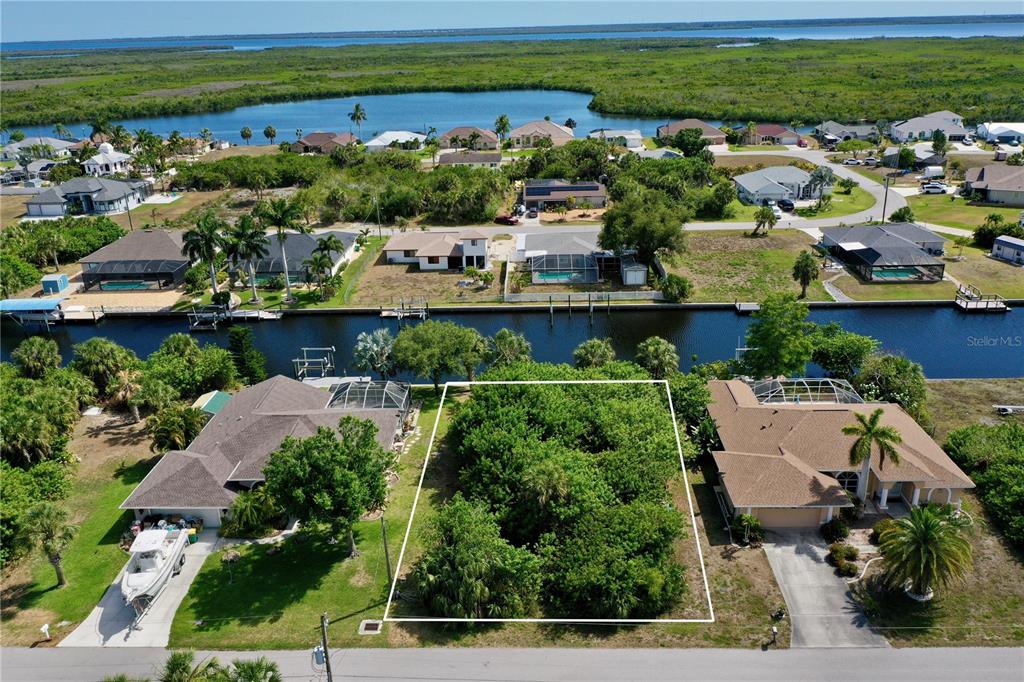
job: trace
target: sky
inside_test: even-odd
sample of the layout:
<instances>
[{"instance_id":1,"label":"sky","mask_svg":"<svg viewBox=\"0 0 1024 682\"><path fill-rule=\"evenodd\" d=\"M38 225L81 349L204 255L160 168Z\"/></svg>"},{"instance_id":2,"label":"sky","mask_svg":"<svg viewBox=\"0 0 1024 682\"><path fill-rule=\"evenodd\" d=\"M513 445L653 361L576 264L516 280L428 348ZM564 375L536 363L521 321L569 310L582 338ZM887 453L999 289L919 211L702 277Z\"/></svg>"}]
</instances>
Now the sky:
<instances>
[{"instance_id":1,"label":"sky","mask_svg":"<svg viewBox=\"0 0 1024 682\"><path fill-rule=\"evenodd\" d=\"M524 2L517 0L409 0L401 3L382 0L265 0L206 0L202 2L157 0L77 0L57 2L46 0L0 0L0 38L3 42L229 34L286 33L589 24L824 18L850 17L852 11L863 17L1015 14L1024 11L1022 0L860 0L856 2L825 0L808 1L766 0L641 1L555 0L544 2Z\"/></svg>"}]
</instances>

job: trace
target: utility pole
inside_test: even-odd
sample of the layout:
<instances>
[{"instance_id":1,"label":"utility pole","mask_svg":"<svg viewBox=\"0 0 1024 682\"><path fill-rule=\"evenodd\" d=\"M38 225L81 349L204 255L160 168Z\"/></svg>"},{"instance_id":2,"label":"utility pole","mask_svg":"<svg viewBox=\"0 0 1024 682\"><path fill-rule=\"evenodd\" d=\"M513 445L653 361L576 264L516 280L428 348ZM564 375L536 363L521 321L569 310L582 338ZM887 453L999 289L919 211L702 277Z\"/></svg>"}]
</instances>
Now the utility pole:
<instances>
[{"instance_id":1,"label":"utility pole","mask_svg":"<svg viewBox=\"0 0 1024 682\"><path fill-rule=\"evenodd\" d=\"M322 640L321 644L323 649L325 664L327 682L333 682L333 680L328 643L327 634L328 618L326 613L321 614L321 626Z\"/></svg>"},{"instance_id":2,"label":"utility pole","mask_svg":"<svg viewBox=\"0 0 1024 682\"><path fill-rule=\"evenodd\" d=\"M889 177L890 176L886 175L884 182L883 208L880 222L885 223L886 221L886 212L888 193Z\"/></svg>"},{"instance_id":3,"label":"utility pole","mask_svg":"<svg viewBox=\"0 0 1024 682\"><path fill-rule=\"evenodd\" d=\"M386 526L383 513L380 518L381 524L382 536L384 552L386 563L388 579L389 584L393 580L392 569L389 552L386 530Z\"/></svg>"}]
</instances>

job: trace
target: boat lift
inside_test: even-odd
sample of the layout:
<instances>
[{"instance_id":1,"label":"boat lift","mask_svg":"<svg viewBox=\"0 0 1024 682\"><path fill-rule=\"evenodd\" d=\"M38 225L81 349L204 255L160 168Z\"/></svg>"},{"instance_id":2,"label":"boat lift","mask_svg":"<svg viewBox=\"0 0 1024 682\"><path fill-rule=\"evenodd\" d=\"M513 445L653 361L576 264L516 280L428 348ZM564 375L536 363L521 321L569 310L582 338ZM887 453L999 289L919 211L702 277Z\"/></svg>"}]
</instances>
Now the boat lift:
<instances>
[{"instance_id":1,"label":"boat lift","mask_svg":"<svg viewBox=\"0 0 1024 682\"><path fill-rule=\"evenodd\" d=\"M188 314L189 327L191 331L216 330L219 323L229 319L229 315L226 306L214 306L193 306L191 310Z\"/></svg>"},{"instance_id":2,"label":"boat lift","mask_svg":"<svg viewBox=\"0 0 1024 682\"><path fill-rule=\"evenodd\" d=\"M334 357L335 347L302 347L302 358L292 359L295 378L300 381L310 378L324 378L333 376L335 368L335 361Z\"/></svg>"},{"instance_id":3,"label":"boat lift","mask_svg":"<svg viewBox=\"0 0 1024 682\"><path fill-rule=\"evenodd\" d=\"M65 319L65 312L61 306L66 297L49 298L3 299L0 303L0 314L9 317L19 325L36 324L43 326L48 332L53 324L63 323Z\"/></svg>"},{"instance_id":4,"label":"boat lift","mask_svg":"<svg viewBox=\"0 0 1024 682\"><path fill-rule=\"evenodd\" d=\"M429 305L425 299L411 299L407 301L404 297L400 299L400 306L386 309L381 305L380 316L383 318L396 318L400 320L407 318L426 319L429 315Z\"/></svg>"}]
</instances>

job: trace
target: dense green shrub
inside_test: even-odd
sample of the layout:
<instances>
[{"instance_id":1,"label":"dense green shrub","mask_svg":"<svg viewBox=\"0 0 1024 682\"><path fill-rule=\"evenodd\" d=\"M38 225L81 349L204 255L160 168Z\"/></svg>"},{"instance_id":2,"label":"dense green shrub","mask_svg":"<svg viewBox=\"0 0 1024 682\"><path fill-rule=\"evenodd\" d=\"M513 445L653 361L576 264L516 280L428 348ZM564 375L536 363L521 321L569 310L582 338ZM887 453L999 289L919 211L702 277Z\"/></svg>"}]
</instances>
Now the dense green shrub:
<instances>
[{"instance_id":1,"label":"dense green shrub","mask_svg":"<svg viewBox=\"0 0 1024 682\"><path fill-rule=\"evenodd\" d=\"M239 378L250 384L259 383L267 378L266 365L266 358L255 346L252 329L246 326L236 325L229 329L228 349L236 368Z\"/></svg>"},{"instance_id":2,"label":"dense green shrub","mask_svg":"<svg viewBox=\"0 0 1024 682\"><path fill-rule=\"evenodd\" d=\"M879 544L881 535L887 530L891 528L895 525L895 521L891 518L884 518L873 525L869 540L872 544Z\"/></svg>"},{"instance_id":3,"label":"dense green shrub","mask_svg":"<svg viewBox=\"0 0 1024 682\"><path fill-rule=\"evenodd\" d=\"M760 520L755 516L751 514L738 514L732 519L731 530L734 541L746 544L750 544L756 546L760 545L764 539L764 532Z\"/></svg>"},{"instance_id":4,"label":"dense green shrub","mask_svg":"<svg viewBox=\"0 0 1024 682\"><path fill-rule=\"evenodd\" d=\"M859 571L857 564L851 561L842 560L837 565L838 572L841 576L848 577L854 577L858 575Z\"/></svg>"},{"instance_id":5,"label":"dense green shrub","mask_svg":"<svg viewBox=\"0 0 1024 682\"><path fill-rule=\"evenodd\" d=\"M985 508L1009 540L1020 546L1024 546L1024 425L1010 422L994 426L986 425L973 425L954 430L947 437L945 448L951 458L969 474L977 487L978 493Z\"/></svg>"},{"instance_id":6,"label":"dense green shrub","mask_svg":"<svg viewBox=\"0 0 1024 682\"><path fill-rule=\"evenodd\" d=\"M202 394L212 390L221 390L232 387L237 379L235 367L230 352L210 343L201 347L194 338L186 334L172 334L165 339L160 348L148 357L145 364L145 374L174 388L182 398L192 400Z\"/></svg>"},{"instance_id":7,"label":"dense green shrub","mask_svg":"<svg viewBox=\"0 0 1024 682\"><path fill-rule=\"evenodd\" d=\"M0 567L23 554L29 549L22 536L22 519L26 511L34 504L41 501L58 501L66 498L70 491L71 483L67 465L59 462L49 461L41 462L26 470L12 466L5 461L0 461Z\"/></svg>"},{"instance_id":8,"label":"dense green shrub","mask_svg":"<svg viewBox=\"0 0 1024 682\"><path fill-rule=\"evenodd\" d=\"M4 250L0 255L0 293L6 298L11 297L20 291L40 282L42 274L36 267L23 259Z\"/></svg>"},{"instance_id":9,"label":"dense green shrub","mask_svg":"<svg viewBox=\"0 0 1024 682\"><path fill-rule=\"evenodd\" d=\"M125 235L124 229L105 216L92 217L66 217L53 221L26 222L7 228L0 233L0 249L6 254L43 265L51 261L53 248L47 241L54 233L59 235L56 245L56 255L61 263L75 262Z\"/></svg>"},{"instance_id":10,"label":"dense green shrub","mask_svg":"<svg viewBox=\"0 0 1024 682\"><path fill-rule=\"evenodd\" d=\"M820 531L825 541L831 544L842 541L849 536L849 527L845 521L839 517L835 517L831 520L821 525Z\"/></svg>"},{"instance_id":11,"label":"dense green shrub","mask_svg":"<svg viewBox=\"0 0 1024 682\"><path fill-rule=\"evenodd\" d=\"M843 561L856 561L859 556L859 550L854 546L841 542L835 542L829 545L829 549L827 557L829 562L838 567Z\"/></svg>"},{"instance_id":12,"label":"dense green shrub","mask_svg":"<svg viewBox=\"0 0 1024 682\"><path fill-rule=\"evenodd\" d=\"M660 279L658 283L658 288L662 293L666 301L671 302L679 302L688 299L693 292L694 287L688 279L682 276L670 273L665 277Z\"/></svg>"}]
</instances>

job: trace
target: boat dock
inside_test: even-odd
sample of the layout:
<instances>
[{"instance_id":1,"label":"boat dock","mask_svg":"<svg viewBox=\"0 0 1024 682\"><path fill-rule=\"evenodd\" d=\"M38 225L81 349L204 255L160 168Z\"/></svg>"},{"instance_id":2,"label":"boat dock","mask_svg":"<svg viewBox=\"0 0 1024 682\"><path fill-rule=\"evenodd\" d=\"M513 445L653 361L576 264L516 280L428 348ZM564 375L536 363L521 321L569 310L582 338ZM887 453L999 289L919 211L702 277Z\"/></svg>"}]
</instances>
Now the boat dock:
<instances>
[{"instance_id":1,"label":"boat dock","mask_svg":"<svg viewBox=\"0 0 1024 682\"><path fill-rule=\"evenodd\" d=\"M198 307L194 306L188 314L189 329L193 331L216 330L219 323L223 322L229 319L229 314L224 306L206 306Z\"/></svg>"},{"instance_id":2,"label":"boat dock","mask_svg":"<svg viewBox=\"0 0 1024 682\"><path fill-rule=\"evenodd\" d=\"M955 298L955 304L957 308L965 312L1008 312L1010 309L1003 297L997 294L983 294L976 286L960 283Z\"/></svg>"},{"instance_id":3,"label":"boat dock","mask_svg":"<svg viewBox=\"0 0 1024 682\"><path fill-rule=\"evenodd\" d=\"M760 310L760 305L755 302L742 302L736 301L734 304L736 312L739 314L751 314Z\"/></svg>"},{"instance_id":4,"label":"boat dock","mask_svg":"<svg viewBox=\"0 0 1024 682\"><path fill-rule=\"evenodd\" d=\"M398 307L390 308L380 307L380 317L385 318L396 318L400 320L408 318L421 319L425 319L430 316L429 305L425 300L417 301L407 301L403 297Z\"/></svg>"}]
</instances>

